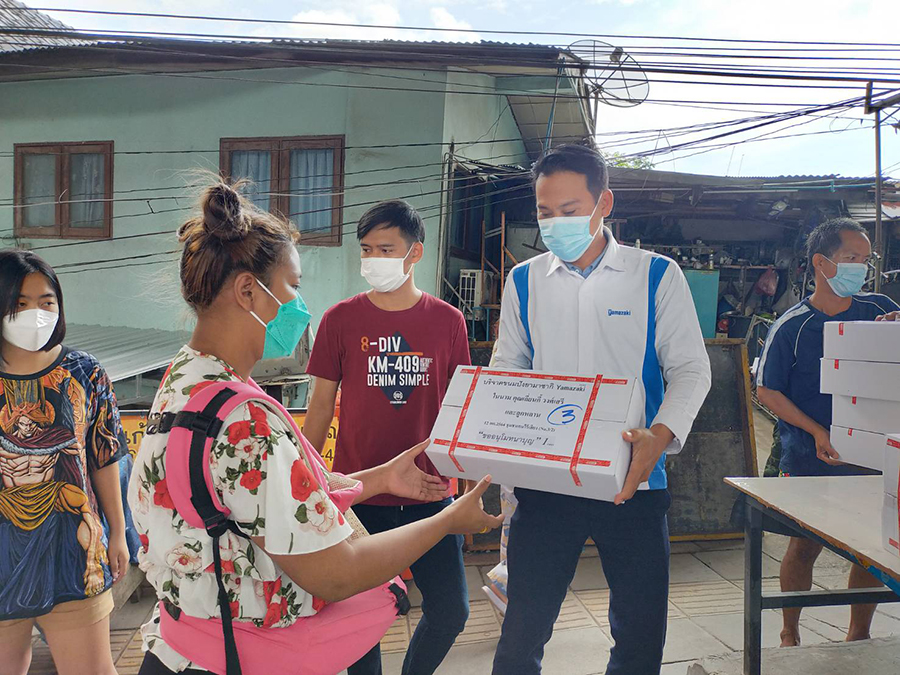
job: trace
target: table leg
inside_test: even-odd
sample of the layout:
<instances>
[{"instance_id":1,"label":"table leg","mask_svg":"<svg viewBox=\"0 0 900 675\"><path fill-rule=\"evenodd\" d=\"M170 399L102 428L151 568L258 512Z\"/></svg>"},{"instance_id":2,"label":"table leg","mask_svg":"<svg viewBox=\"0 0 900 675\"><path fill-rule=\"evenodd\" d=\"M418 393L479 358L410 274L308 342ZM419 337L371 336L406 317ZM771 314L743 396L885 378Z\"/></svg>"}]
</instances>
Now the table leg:
<instances>
[{"instance_id":1,"label":"table leg","mask_svg":"<svg viewBox=\"0 0 900 675\"><path fill-rule=\"evenodd\" d=\"M744 607L744 638L743 671L744 675L761 675L762 574L762 513L751 505L750 500L746 500L745 541Z\"/></svg>"}]
</instances>

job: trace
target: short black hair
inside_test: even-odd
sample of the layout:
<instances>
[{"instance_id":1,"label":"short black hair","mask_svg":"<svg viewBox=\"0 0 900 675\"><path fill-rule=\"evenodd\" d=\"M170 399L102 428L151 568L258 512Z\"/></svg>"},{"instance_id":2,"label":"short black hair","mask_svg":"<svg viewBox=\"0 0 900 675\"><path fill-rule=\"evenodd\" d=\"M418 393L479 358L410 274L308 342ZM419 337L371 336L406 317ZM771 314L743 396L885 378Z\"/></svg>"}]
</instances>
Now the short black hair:
<instances>
[{"instance_id":1,"label":"short black hair","mask_svg":"<svg viewBox=\"0 0 900 675\"><path fill-rule=\"evenodd\" d=\"M33 273L39 273L47 278L55 294L59 311L59 318L55 329L48 341L40 350L48 352L63 342L66 332L62 289L56 273L49 264L33 252L19 249L0 250L0 317L15 316L18 312L18 304L22 284L26 276ZM0 335L2 335L2 326L0 326Z\"/></svg>"},{"instance_id":2,"label":"short black hair","mask_svg":"<svg viewBox=\"0 0 900 675\"><path fill-rule=\"evenodd\" d=\"M564 144L546 151L532 167L532 184L536 183L539 177L563 171L568 171L584 175L589 189L595 198L599 200L602 193L608 189L609 183L608 168L602 155L596 150L585 145L569 144Z\"/></svg>"},{"instance_id":3,"label":"short black hair","mask_svg":"<svg viewBox=\"0 0 900 675\"><path fill-rule=\"evenodd\" d=\"M395 227L400 229L401 234L410 246L416 242L425 243L425 227L421 216L407 201L397 199L383 201L369 209L360 219L357 230L357 237L360 241L371 232L379 227L391 228Z\"/></svg>"},{"instance_id":4,"label":"short black hair","mask_svg":"<svg viewBox=\"0 0 900 675\"><path fill-rule=\"evenodd\" d=\"M814 255L820 254L830 259L842 245L841 233L846 231L859 233L868 237L868 231L858 222L848 217L839 217L827 220L819 225L809 234L806 245L808 261L812 266Z\"/></svg>"}]
</instances>

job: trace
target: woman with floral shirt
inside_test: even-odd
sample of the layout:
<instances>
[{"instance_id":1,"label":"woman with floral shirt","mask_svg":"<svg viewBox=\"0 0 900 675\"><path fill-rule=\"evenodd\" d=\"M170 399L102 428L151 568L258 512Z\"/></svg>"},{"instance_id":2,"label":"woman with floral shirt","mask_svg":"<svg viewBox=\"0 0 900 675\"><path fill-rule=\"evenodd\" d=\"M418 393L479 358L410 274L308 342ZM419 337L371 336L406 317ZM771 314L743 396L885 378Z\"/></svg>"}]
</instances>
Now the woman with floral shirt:
<instances>
[{"instance_id":1,"label":"woman with floral shirt","mask_svg":"<svg viewBox=\"0 0 900 675\"><path fill-rule=\"evenodd\" d=\"M501 519L484 514L478 502L488 480L436 517L391 532L350 540L353 531L302 460L299 447L309 447L272 409L249 401L229 414L209 454L214 490L246 538L228 532L219 540L223 575L233 620L276 630L313 616L327 604L339 602L389 581L449 533L472 533L500 525ZM231 187L219 182L207 189L202 200L202 214L186 222L178 232L183 246L180 273L184 298L198 316L192 339L173 360L154 402L151 415L180 412L194 395L216 382L247 381L256 363L265 355L292 353L308 318L298 294L300 272L295 233L287 222L253 207ZM203 530L188 525L176 511L166 483L165 458L168 433L145 436L135 463L128 497L142 542L141 565L162 600L191 617L214 620L219 614L211 537ZM446 484L418 470L413 460L425 449L423 443L380 467L351 476L363 484L357 502L385 492L430 502L446 498ZM178 652L161 638L158 615L143 628L146 657L140 674L200 671L187 654Z\"/></svg>"}]
</instances>

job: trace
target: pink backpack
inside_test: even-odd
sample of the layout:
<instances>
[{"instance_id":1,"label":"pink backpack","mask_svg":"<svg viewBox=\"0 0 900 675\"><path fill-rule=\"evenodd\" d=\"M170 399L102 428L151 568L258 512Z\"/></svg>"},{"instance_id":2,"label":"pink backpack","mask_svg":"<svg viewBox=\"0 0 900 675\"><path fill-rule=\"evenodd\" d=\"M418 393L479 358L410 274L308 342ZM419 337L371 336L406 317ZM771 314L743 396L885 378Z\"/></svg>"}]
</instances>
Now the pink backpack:
<instances>
[{"instance_id":1,"label":"pink backpack","mask_svg":"<svg viewBox=\"0 0 900 675\"><path fill-rule=\"evenodd\" d=\"M258 672L264 665L267 672L334 673L350 665L374 647L397 617L408 613L410 606L403 583L398 577L376 589L327 607L315 616L299 619L289 628L259 628L247 622L238 622L240 640L236 641L230 606L223 582L219 538L229 531L243 538L248 538L229 517L230 512L221 502L214 488L209 459L212 445L222 430L224 421L233 410L249 401L255 401L276 412L298 439L300 455L335 505L354 529L353 538L368 535L349 508L362 489L362 483L328 472L321 457L304 438L286 409L251 380L247 383L235 381L213 383L192 397L181 412L154 416L148 421L147 434L170 433L166 446L165 467L168 489L178 514L191 526L205 529L213 541L213 555L221 620L191 618L169 603L161 603L161 630L166 643L184 656L205 669L229 675L242 675L237 642L247 651L248 673ZM345 666L334 660L336 654L344 654ZM341 644L328 644L329 634ZM224 663L222 662L221 637L224 637ZM304 644L308 647L305 654L296 653ZM283 671L278 668L279 660L287 666ZM312 643L306 634L317 633Z\"/></svg>"}]
</instances>

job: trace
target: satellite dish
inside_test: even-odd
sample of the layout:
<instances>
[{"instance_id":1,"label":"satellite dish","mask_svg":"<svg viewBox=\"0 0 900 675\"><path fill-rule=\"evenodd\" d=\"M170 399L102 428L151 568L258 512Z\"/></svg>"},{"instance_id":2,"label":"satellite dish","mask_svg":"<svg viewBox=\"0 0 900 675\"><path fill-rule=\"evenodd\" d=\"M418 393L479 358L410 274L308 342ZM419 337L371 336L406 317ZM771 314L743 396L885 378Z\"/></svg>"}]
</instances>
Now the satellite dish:
<instances>
[{"instance_id":1,"label":"satellite dish","mask_svg":"<svg viewBox=\"0 0 900 675\"><path fill-rule=\"evenodd\" d=\"M639 64L620 47L616 47L600 41L587 39L575 42L568 47L568 51L587 62L588 68L584 76L590 95L594 96L608 105L619 107L632 107L643 103L649 95L649 85L648 78Z\"/></svg>"}]
</instances>

